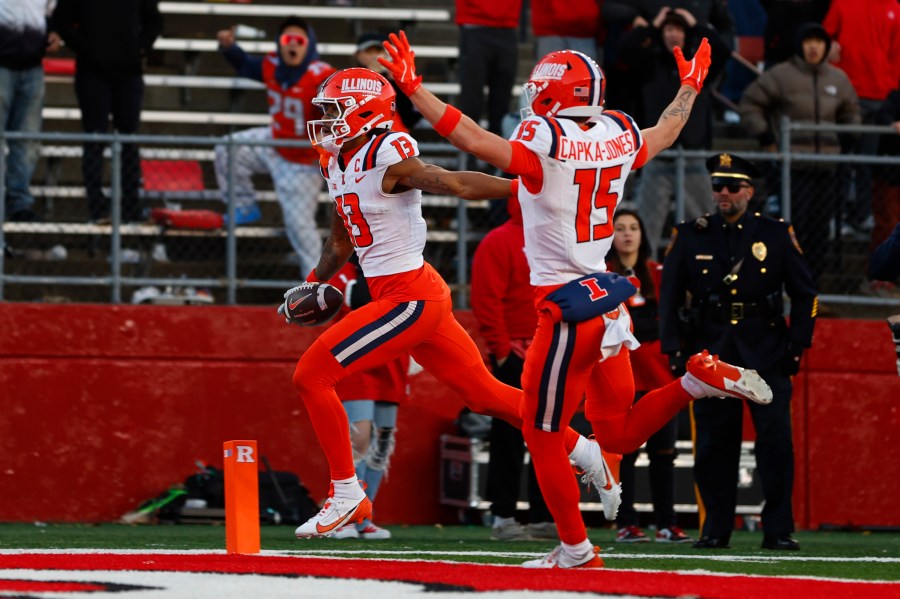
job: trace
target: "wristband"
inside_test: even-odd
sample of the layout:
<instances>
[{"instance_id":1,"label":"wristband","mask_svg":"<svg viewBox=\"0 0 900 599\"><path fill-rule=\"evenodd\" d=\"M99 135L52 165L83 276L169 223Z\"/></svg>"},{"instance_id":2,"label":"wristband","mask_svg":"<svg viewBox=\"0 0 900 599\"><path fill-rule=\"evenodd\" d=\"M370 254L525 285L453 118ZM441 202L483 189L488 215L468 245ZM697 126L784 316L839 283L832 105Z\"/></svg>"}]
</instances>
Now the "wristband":
<instances>
[{"instance_id":1,"label":"wristband","mask_svg":"<svg viewBox=\"0 0 900 599\"><path fill-rule=\"evenodd\" d=\"M444 113L437 123L434 124L434 130L443 137L446 137L450 135L459 123L462 117L462 113L458 109L451 105L447 105Z\"/></svg>"},{"instance_id":2,"label":"wristband","mask_svg":"<svg viewBox=\"0 0 900 599\"><path fill-rule=\"evenodd\" d=\"M510 193L510 197L516 197L517 199L520 183L518 178L512 180L511 184Z\"/></svg>"},{"instance_id":3,"label":"wristband","mask_svg":"<svg viewBox=\"0 0 900 599\"><path fill-rule=\"evenodd\" d=\"M305 282L314 282L318 283L325 282L323 281L317 277L315 267L314 267L305 280L307 281Z\"/></svg>"}]
</instances>

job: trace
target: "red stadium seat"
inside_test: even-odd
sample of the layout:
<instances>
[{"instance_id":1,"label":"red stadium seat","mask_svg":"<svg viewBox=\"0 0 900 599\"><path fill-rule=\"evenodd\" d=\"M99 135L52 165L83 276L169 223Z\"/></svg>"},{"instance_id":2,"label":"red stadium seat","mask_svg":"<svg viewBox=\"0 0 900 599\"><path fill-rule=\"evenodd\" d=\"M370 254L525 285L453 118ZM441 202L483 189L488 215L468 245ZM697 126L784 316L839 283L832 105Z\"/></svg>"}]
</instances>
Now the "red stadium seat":
<instances>
[{"instance_id":1,"label":"red stadium seat","mask_svg":"<svg viewBox=\"0 0 900 599\"><path fill-rule=\"evenodd\" d=\"M181 160L142 160L141 164L145 191L202 191L204 187L202 170L200 165L197 161Z\"/></svg>"},{"instance_id":2,"label":"red stadium seat","mask_svg":"<svg viewBox=\"0 0 900 599\"><path fill-rule=\"evenodd\" d=\"M75 76L75 59L44 58L42 62L43 68L46 75L63 76Z\"/></svg>"}]
</instances>

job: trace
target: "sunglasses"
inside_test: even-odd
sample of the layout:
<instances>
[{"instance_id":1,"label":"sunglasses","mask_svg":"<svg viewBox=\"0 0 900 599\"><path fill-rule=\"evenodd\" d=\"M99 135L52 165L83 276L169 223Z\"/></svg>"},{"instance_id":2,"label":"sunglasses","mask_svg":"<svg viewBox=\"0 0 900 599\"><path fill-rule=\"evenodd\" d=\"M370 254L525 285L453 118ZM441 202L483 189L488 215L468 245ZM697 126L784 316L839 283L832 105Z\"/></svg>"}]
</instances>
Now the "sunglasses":
<instances>
[{"instance_id":1,"label":"sunglasses","mask_svg":"<svg viewBox=\"0 0 900 599\"><path fill-rule=\"evenodd\" d=\"M301 46L305 46L308 41L306 37L300 34L289 33L285 33L280 36L279 41L280 45L285 46L289 45L294 44Z\"/></svg>"},{"instance_id":2,"label":"sunglasses","mask_svg":"<svg viewBox=\"0 0 900 599\"><path fill-rule=\"evenodd\" d=\"M721 183L715 183L711 185L713 191L719 193L723 191L723 189L727 189L729 193L737 193L741 189L750 187L748 184L732 183L725 184Z\"/></svg>"}]
</instances>

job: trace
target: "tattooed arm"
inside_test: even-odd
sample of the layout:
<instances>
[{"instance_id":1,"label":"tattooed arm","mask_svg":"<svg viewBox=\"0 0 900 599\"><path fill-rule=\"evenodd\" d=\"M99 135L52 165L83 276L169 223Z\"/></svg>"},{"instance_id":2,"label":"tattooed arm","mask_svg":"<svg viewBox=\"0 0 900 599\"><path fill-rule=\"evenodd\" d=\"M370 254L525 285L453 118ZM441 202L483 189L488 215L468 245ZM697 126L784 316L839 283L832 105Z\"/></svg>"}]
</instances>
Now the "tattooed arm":
<instances>
[{"instance_id":1,"label":"tattooed arm","mask_svg":"<svg viewBox=\"0 0 900 599\"><path fill-rule=\"evenodd\" d=\"M332 215L330 234L326 240L318 264L314 270L316 278L321 281L329 281L341 269L350 257L354 250L352 241L341 217L336 208Z\"/></svg>"},{"instance_id":2,"label":"tattooed arm","mask_svg":"<svg viewBox=\"0 0 900 599\"><path fill-rule=\"evenodd\" d=\"M689 118L695 100L698 94L697 90L689 85L682 85L676 97L663 112L655 126L640 131L648 150L647 160L651 159L674 143Z\"/></svg>"},{"instance_id":3,"label":"tattooed arm","mask_svg":"<svg viewBox=\"0 0 900 599\"><path fill-rule=\"evenodd\" d=\"M674 143L689 118L693 105L707 75L711 64L711 49L707 38L703 38L692 60L686 60L680 47L673 48L673 53L678 69L682 84L674 100L663 112L656 126L642 131L642 135L645 141L647 152L646 162Z\"/></svg>"},{"instance_id":4,"label":"tattooed arm","mask_svg":"<svg viewBox=\"0 0 900 599\"><path fill-rule=\"evenodd\" d=\"M409 158L388 168L383 179L383 190L387 193L395 193L414 188L436 194L453 195L465 200L475 200L505 198L511 194L511 180L490 176L482 173L467 171L451 171L423 162L417 158Z\"/></svg>"}]
</instances>

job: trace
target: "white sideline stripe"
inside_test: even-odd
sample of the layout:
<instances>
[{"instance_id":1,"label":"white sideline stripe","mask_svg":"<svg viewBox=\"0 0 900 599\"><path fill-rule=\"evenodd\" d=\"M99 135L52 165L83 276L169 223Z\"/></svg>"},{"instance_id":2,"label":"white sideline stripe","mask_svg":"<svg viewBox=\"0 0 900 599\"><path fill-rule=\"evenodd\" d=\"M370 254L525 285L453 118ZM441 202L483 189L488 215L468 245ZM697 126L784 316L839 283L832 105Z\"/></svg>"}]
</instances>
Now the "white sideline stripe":
<instances>
[{"instance_id":1,"label":"white sideline stripe","mask_svg":"<svg viewBox=\"0 0 900 599\"><path fill-rule=\"evenodd\" d=\"M389 20L450 21L450 11L439 9L406 9L342 7L327 7L292 5L238 5L177 2L159 2L159 11L164 14L226 15L235 16L263 16L283 17L294 15L312 18L325 18Z\"/></svg>"},{"instance_id":2,"label":"white sideline stripe","mask_svg":"<svg viewBox=\"0 0 900 599\"><path fill-rule=\"evenodd\" d=\"M157 39L153 46L153 50L164 50L210 52L217 52L219 48L218 40L208 39L161 38ZM419 46L415 47L416 58L459 58L459 49L455 46ZM321 56L352 56L356 51L356 45L347 43L331 43L319 42L316 47ZM240 47L249 53L267 53L275 51L276 47L275 41L237 40Z\"/></svg>"},{"instance_id":3,"label":"white sideline stripe","mask_svg":"<svg viewBox=\"0 0 900 599\"><path fill-rule=\"evenodd\" d=\"M861 562L900 563L900 558L868 557L835 557L756 555L749 555L745 556L735 555L730 556L673 554L632 554L616 553L604 548L601 552L602 558L625 559L661 559L684 560L702 560L728 562L769 562L780 561L846 563ZM413 555L506 557L520 557L525 558L545 555L547 553L523 552L450 551L360 550L332 550L315 549L302 551L303 555L313 554L330 555ZM286 554L290 555L298 552L287 550Z\"/></svg>"},{"instance_id":4,"label":"white sideline stripe","mask_svg":"<svg viewBox=\"0 0 900 599\"><path fill-rule=\"evenodd\" d=\"M884 557L841 557L762 555L748 556L722 556L674 554L625 554L605 549L601 552L602 558L629 559L673 559L723 561L769 561L844 563L866 562L889 563L900 563L900 558ZM401 555L462 556L525 558L545 555L547 552L452 551L414 550L340 550L313 549L309 550L262 550L259 555L268 556L297 557L326 555L343 556L372 555ZM90 555L94 554L125 555L135 554L188 555L217 555L226 554L225 550L211 550L197 549L193 550L105 549L18 549L0 549L0 555L39 554L55 555L76 554ZM855 579L837 579L861 582Z\"/></svg>"}]
</instances>

